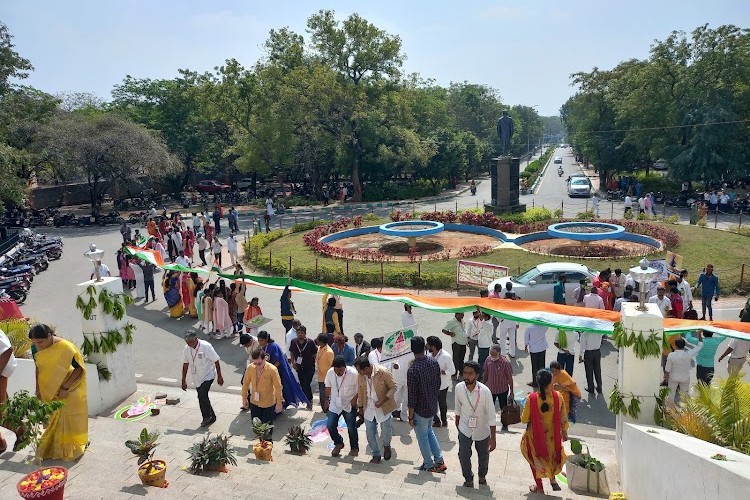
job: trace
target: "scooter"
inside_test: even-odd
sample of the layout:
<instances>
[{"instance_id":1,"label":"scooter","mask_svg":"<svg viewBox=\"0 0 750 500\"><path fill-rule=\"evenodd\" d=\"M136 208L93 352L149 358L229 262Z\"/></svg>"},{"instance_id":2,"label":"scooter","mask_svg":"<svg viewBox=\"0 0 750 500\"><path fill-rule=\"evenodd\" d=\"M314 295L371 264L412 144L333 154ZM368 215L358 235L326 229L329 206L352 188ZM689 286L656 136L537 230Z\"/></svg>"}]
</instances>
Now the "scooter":
<instances>
[{"instance_id":1,"label":"scooter","mask_svg":"<svg viewBox=\"0 0 750 500\"><path fill-rule=\"evenodd\" d=\"M0 285L0 296L6 294L18 304L23 304L27 297L27 292L17 284L16 284L5 287Z\"/></svg>"},{"instance_id":2,"label":"scooter","mask_svg":"<svg viewBox=\"0 0 750 500\"><path fill-rule=\"evenodd\" d=\"M559 177L562 177L564 174L564 172L562 168L558 168L558 173Z\"/></svg>"},{"instance_id":3,"label":"scooter","mask_svg":"<svg viewBox=\"0 0 750 500\"><path fill-rule=\"evenodd\" d=\"M476 191L477 189L475 184L473 184L470 186L471 196L476 195Z\"/></svg>"}]
</instances>

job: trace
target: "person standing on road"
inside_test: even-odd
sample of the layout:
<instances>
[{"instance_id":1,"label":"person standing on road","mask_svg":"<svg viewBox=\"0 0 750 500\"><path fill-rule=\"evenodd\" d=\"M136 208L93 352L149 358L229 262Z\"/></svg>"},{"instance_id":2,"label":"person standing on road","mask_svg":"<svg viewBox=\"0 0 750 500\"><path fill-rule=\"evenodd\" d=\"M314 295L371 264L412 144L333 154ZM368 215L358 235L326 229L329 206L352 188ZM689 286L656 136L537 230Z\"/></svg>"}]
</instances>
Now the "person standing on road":
<instances>
[{"instance_id":1,"label":"person standing on road","mask_svg":"<svg viewBox=\"0 0 750 500\"><path fill-rule=\"evenodd\" d=\"M214 239L212 245L212 252L214 256L214 260L213 265L217 266L220 270L222 267L222 250L223 246L219 239L218 232Z\"/></svg>"},{"instance_id":2,"label":"person standing on road","mask_svg":"<svg viewBox=\"0 0 750 500\"><path fill-rule=\"evenodd\" d=\"M621 268L616 268L611 276L610 275L609 281L612 286L612 289L616 298L621 298L624 294L626 283L626 276L622 272Z\"/></svg>"},{"instance_id":3,"label":"person standing on road","mask_svg":"<svg viewBox=\"0 0 750 500\"><path fill-rule=\"evenodd\" d=\"M243 379L242 391L244 407L250 407L252 419L257 418L263 423L272 424L277 415L282 412L283 399L281 379L277 368L271 363L267 362L263 350L255 348L251 353L252 362L246 369ZM273 441L273 426L270 427L268 437L268 441Z\"/></svg>"},{"instance_id":4,"label":"person standing on road","mask_svg":"<svg viewBox=\"0 0 750 500\"><path fill-rule=\"evenodd\" d=\"M466 356L466 348L467 338L466 331L463 320L465 313L455 313L454 317L443 327L442 332L452 338L452 350L454 366L456 373L454 376L454 380L458 378L458 371L462 369L465 356Z\"/></svg>"},{"instance_id":5,"label":"person standing on road","mask_svg":"<svg viewBox=\"0 0 750 500\"><path fill-rule=\"evenodd\" d=\"M492 395L493 405L497 403L501 411L508 403L514 399L514 390L512 366L507 358L502 354L499 346L496 343L490 350L490 355L486 360L482 371L484 384L489 388ZM502 430L507 431L507 426L503 425Z\"/></svg>"},{"instance_id":6,"label":"person standing on road","mask_svg":"<svg viewBox=\"0 0 750 500\"><path fill-rule=\"evenodd\" d=\"M333 451L330 456L339 457L341 451L344 447L344 441L338 431L338 419L343 416L346 424L350 443L350 451L349 455L354 457L358 455L359 449L358 433L356 424L358 389L358 374L354 366L348 366L343 356L338 355L333 358L333 365L328 371L325 378L325 399L323 411L327 413L327 429L334 443Z\"/></svg>"},{"instance_id":7,"label":"person standing on road","mask_svg":"<svg viewBox=\"0 0 750 500\"><path fill-rule=\"evenodd\" d=\"M485 360L488 358L490 349L493 344L493 326L490 315L484 313L480 313L483 320L477 341L478 353L479 377L482 378L483 369Z\"/></svg>"},{"instance_id":8,"label":"person standing on road","mask_svg":"<svg viewBox=\"0 0 750 500\"><path fill-rule=\"evenodd\" d=\"M212 215L213 221L214 221L215 231L217 235L221 235L221 223L220 225L221 217L221 213L218 206L217 206L214 211Z\"/></svg>"},{"instance_id":9,"label":"person standing on road","mask_svg":"<svg viewBox=\"0 0 750 500\"><path fill-rule=\"evenodd\" d=\"M575 344L577 340L578 333L576 331L559 329L558 332L557 338L553 345L558 348L557 361L565 370L568 374L572 375L573 373L575 362Z\"/></svg>"},{"instance_id":10,"label":"person standing on road","mask_svg":"<svg viewBox=\"0 0 750 500\"><path fill-rule=\"evenodd\" d=\"M548 345L546 334L548 327L544 326L532 324L527 326L524 334L525 348L525 352L530 354L532 368L531 373L535 374L546 366L546 352ZM537 382L533 379L528 385L534 387Z\"/></svg>"},{"instance_id":11,"label":"person standing on road","mask_svg":"<svg viewBox=\"0 0 750 500\"><path fill-rule=\"evenodd\" d=\"M576 423L577 417L577 408L582 396L581 392L572 376L556 361L550 362L550 371L553 375L552 380L553 389L559 392L563 396L568 413L568 420L572 423Z\"/></svg>"},{"instance_id":12,"label":"person standing on road","mask_svg":"<svg viewBox=\"0 0 750 500\"><path fill-rule=\"evenodd\" d=\"M478 381L479 365L472 361L466 361L463 368L463 381L456 385L455 392L455 418L459 444L459 458L464 479L463 487L474 488L474 475L471 467L472 443L476 449L478 458L478 481L480 485L487 485L486 477L489 463L489 453L496 449L496 428L497 418L492 393L487 386Z\"/></svg>"},{"instance_id":13,"label":"person standing on road","mask_svg":"<svg viewBox=\"0 0 750 500\"><path fill-rule=\"evenodd\" d=\"M205 251L208 249L209 245L208 241L204 237L202 233L198 233L197 235L198 253L201 260L201 265L206 267L207 263L205 257Z\"/></svg>"},{"instance_id":14,"label":"person standing on road","mask_svg":"<svg viewBox=\"0 0 750 500\"><path fill-rule=\"evenodd\" d=\"M238 243L236 239L236 236L233 232L229 237L227 241L227 249L230 256L232 266L235 267L239 259L238 254Z\"/></svg>"},{"instance_id":15,"label":"person standing on road","mask_svg":"<svg viewBox=\"0 0 750 500\"><path fill-rule=\"evenodd\" d=\"M580 336L579 349L579 363L583 363L585 368L587 384L587 393L594 394L594 379L596 382L596 391L601 395L603 390L602 386L601 363L601 352L602 334L581 332Z\"/></svg>"},{"instance_id":16,"label":"person standing on road","mask_svg":"<svg viewBox=\"0 0 750 500\"><path fill-rule=\"evenodd\" d=\"M686 349L686 343L684 338L678 338L675 342L675 350L668 355L665 367L665 376L670 392L668 398L668 405L674 407L678 388L679 390L681 399L688 395L690 387L690 373L693 362L703 347L702 331L698 330L697 346L692 349Z\"/></svg>"},{"instance_id":17,"label":"person standing on road","mask_svg":"<svg viewBox=\"0 0 750 500\"><path fill-rule=\"evenodd\" d=\"M694 289L701 288L701 296L702 316L699 320L705 320L706 313L706 309L708 309L709 317L709 321L713 321L712 316L713 315L711 299L718 301L720 292L718 275L713 274L713 264L707 264L704 272L699 277Z\"/></svg>"},{"instance_id":18,"label":"person standing on road","mask_svg":"<svg viewBox=\"0 0 750 500\"><path fill-rule=\"evenodd\" d=\"M297 335L296 339L292 342L290 349L290 357L292 361L292 366L298 376L303 391L308 400L307 409L311 411L313 398L312 391L312 380L315 374L317 353L318 349L313 341L307 338L306 333L306 326L300 325L296 331Z\"/></svg>"},{"instance_id":19,"label":"person standing on road","mask_svg":"<svg viewBox=\"0 0 750 500\"><path fill-rule=\"evenodd\" d=\"M677 283L677 287L682 297L683 301L683 305L686 311L693 307L692 302L692 291L690 285L686 279L688 272L685 268L674 278Z\"/></svg>"},{"instance_id":20,"label":"person standing on road","mask_svg":"<svg viewBox=\"0 0 750 500\"><path fill-rule=\"evenodd\" d=\"M145 302L148 303L148 294L149 290L151 291L152 301L155 301L154 280L154 272L155 266L149 262L145 261L139 259L137 263L140 267L142 271L143 279L143 284L145 292Z\"/></svg>"},{"instance_id":21,"label":"person standing on road","mask_svg":"<svg viewBox=\"0 0 750 500\"><path fill-rule=\"evenodd\" d=\"M703 347L696 357L696 379L710 386L715 370L715 355L719 345L723 342L723 338L714 337L713 332L700 330L697 332L703 336ZM693 345L697 345L700 339L694 336L689 332L685 337L686 341Z\"/></svg>"},{"instance_id":22,"label":"person standing on road","mask_svg":"<svg viewBox=\"0 0 750 500\"><path fill-rule=\"evenodd\" d=\"M599 207L600 199L597 193L595 191L592 197L592 201L593 209L595 217L599 218L600 214Z\"/></svg>"},{"instance_id":23,"label":"person standing on road","mask_svg":"<svg viewBox=\"0 0 750 500\"><path fill-rule=\"evenodd\" d=\"M747 360L748 353L750 352L750 340L743 340L735 338L730 341L728 346L724 353L719 357L718 361L721 362L725 357L730 356L728 362L728 369L729 373L738 372L743 366Z\"/></svg>"},{"instance_id":24,"label":"person standing on road","mask_svg":"<svg viewBox=\"0 0 750 500\"><path fill-rule=\"evenodd\" d=\"M209 398L209 390L215 378L219 386L223 386L224 381L221 373L220 358L210 343L198 339L196 333L192 331L187 331L184 336L186 346L183 351L182 381L181 386L184 392L187 388L186 378L189 371L192 375L192 379L197 392L199 405L203 420L199 426L204 427L211 425L217 420Z\"/></svg>"},{"instance_id":25,"label":"person standing on road","mask_svg":"<svg viewBox=\"0 0 750 500\"><path fill-rule=\"evenodd\" d=\"M566 299L565 286L567 279L565 273L561 273L558 278L558 280L553 289L553 301L555 304L566 305Z\"/></svg>"},{"instance_id":26,"label":"person standing on road","mask_svg":"<svg viewBox=\"0 0 750 500\"><path fill-rule=\"evenodd\" d=\"M630 194L627 194L624 199L624 213L626 216L629 212L632 213L632 207L633 203Z\"/></svg>"},{"instance_id":27,"label":"person standing on road","mask_svg":"<svg viewBox=\"0 0 750 500\"><path fill-rule=\"evenodd\" d=\"M433 420L438 408L437 399L441 383L439 364L434 358L425 356L425 340L420 336L414 336L410 341L414 360L407 372L408 402L408 421L414 430L423 461L418 470L443 473L447 470L440 446L433 429Z\"/></svg>"},{"instance_id":28,"label":"person standing on road","mask_svg":"<svg viewBox=\"0 0 750 500\"><path fill-rule=\"evenodd\" d=\"M455 372L455 368L451 356L443 349L441 340L435 336L431 336L426 339L428 352L439 363L441 383L438 398L439 413L435 414L434 427L447 427L447 393L451 385L451 377Z\"/></svg>"},{"instance_id":29,"label":"person standing on road","mask_svg":"<svg viewBox=\"0 0 750 500\"><path fill-rule=\"evenodd\" d=\"M391 444L393 419L391 413L396 407L395 398L396 384L388 370L381 366L370 364L366 356L360 356L355 362L355 366L359 374L358 379L358 413L365 421L367 440L372 452L370 463L377 464L381 462L381 452L378 440L378 424L380 425L383 448L383 457L386 461L390 460L392 453Z\"/></svg>"},{"instance_id":30,"label":"person standing on road","mask_svg":"<svg viewBox=\"0 0 750 500\"><path fill-rule=\"evenodd\" d=\"M289 331L293 325L294 315L296 312L294 305L291 299L291 295L292 293L290 288L291 278L289 278L288 282L282 292L280 299L280 308L281 320L285 331Z\"/></svg>"}]
</instances>

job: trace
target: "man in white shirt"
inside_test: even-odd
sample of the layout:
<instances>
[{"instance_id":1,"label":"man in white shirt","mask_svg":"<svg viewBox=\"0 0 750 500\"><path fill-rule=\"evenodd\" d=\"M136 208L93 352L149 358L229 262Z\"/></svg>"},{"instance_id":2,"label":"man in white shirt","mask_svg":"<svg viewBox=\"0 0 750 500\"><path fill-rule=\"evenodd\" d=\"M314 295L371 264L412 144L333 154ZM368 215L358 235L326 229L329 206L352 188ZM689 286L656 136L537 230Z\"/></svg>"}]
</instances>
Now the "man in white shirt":
<instances>
[{"instance_id":1,"label":"man in white shirt","mask_svg":"<svg viewBox=\"0 0 750 500\"><path fill-rule=\"evenodd\" d=\"M197 234L200 232L202 226L201 219L202 218L198 217L197 213L192 213L192 224L194 233Z\"/></svg>"},{"instance_id":2,"label":"man in white shirt","mask_svg":"<svg viewBox=\"0 0 750 500\"><path fill-rule=\"evenodd\" d=\"M605 309L603 299L598 295L596 286L592 286L588 294L584 295L583 306L587 308Z\"/></svg>"},{"instance_id":3,"label":"man in white shirt","mask_svg":"<svg viewBox=\"0 0 750 500\"><path fill-rule=\"evenodd\" d=\"M238 254L238 243L235 234L230 234L227 240L227 250L230 256L232 266L234 267L239 259Z\"/></svg>"},{"instance_id":4,"label":"man in white shirt","mask_svg":"<svg viewBox=\"0 0 750 500\"><path fill-rule=\"evenodd\" d=\"M341 451L344 447L344 441L338 431L338 419L343 416L347 426L347 430L350 442L350 456L357 456L359 451L358 435L356 425L358 389L358 371L352 366L347 366L345 358L341 355L334 356L332 367L328 371L325 378L325 393L326 397L323 409L327 414L327 429L334 443L332 457L339 457Z\"/></svg>"},{"instance_id":5,"label":"man in white shirt","mask_svg":"<svg viewBox=\"0 0 750 500\"><path fill-rule=\"evenodd\" d=\"M439 414L435 416L434 423L434 427L447 427L447 393L451 385L451 377L455 372L455 368L451 357L446 351L442 349L442 342L437 336L429 336L426 340L427 348L432 357L437 361L440 368L440 377L441 381L440 390L438 394L438 406Z\"/></svg>"},{"instance_id":6,"label":"man in white shirt","mask_svg":"<svg viewBox=\"0 0 750 500\"><path fill-rule=\"evenodd\" d=\"M202 233L198 233L196 241L198 245L198 253L201 260L201 265L206 267L207 263L205 257L205 251L210 247L208 242Z\"/></svg>"},{"instance_id":7,"label":"man in white shirt","mask_svg":"<svg viewBox=\"0 0 750 500\"><path fill-rule=\"evenodd\" d=\"M290 351L292 342L297 338L297 329L301 324L300 320L295 319L292 323L292 327L288 330L285 336L285 340L284 349L288 359L291 361Z\"/></svg>"},{"instance_id":8,"label":"man in white shirt","mask_svg":"<svg viewBox=\"0 0 750 500\"><path fill-rule=\"evenodd\" d=\"M568 374L572 376L575 364L575 354L576 352L575 345L578 339L578 332L571 330L558 330L557 341L553 343L558 350L557 361ZM565 345L560 344L564 337Z\"/></svg>"},{"instance_id":9,"label":"man in white shirt","mask_svg":"<svg viewBox=\"0 0 750 500\"><path fill-rule=\"evenodd\" d=\"M575 306L580 307L584 307L584 298L586 294L587 288L586 284L588 280L584 279L579 279L579 286L575 288L574 293L574 302Z\"/></svg>"},{"instance_id":10,"label":"man in white shirt","mask_svg":"<svg viewBox=\"0 0 750 500\"><path fill-rule=\"evenodd\" d=\"M721 362L726 356L730 355L728 363L728 370L730 373L734 371L739 371L746 362L748 354L750 351L750 340L743 340L734 338L730 341L726 350L717 360Z\"/></svg>"},{"instance_id":11,"label":"man in white shirt","mask_svg":"<svg viewBox=\"0 0 750 500\"><path fill-rule=\"evenodd\" d=\"M596 391L601 395L603 391L601 369L601 352L602 334L586 333L582 332L580 335L579 348L579 363L584 363L584 367L586 374L587 386L587 390L590 394L594 394L594 381L596 381Z\"/></svg>"},{"instance_id":12,"label":"man in white shirt","mask_svg":"<svg viewBox=\"0 0 750 500\"><path fill-rule=\"evenodd\" d=\"M677 283L677 287L681 295L683 300L684 305L684 311L687 311L689 307L692 307L692 290L689 283L686 279L688 272L685 268L674 278Z\"/></svg>"},{"instance_id":13,"label":"man in white shirt","mask_svg":"<svg viewBox=\"0 0 750 500\"><path fill-rule=\"evenodd\" d=\"M381 366L371 365L365 357L361 356L355 362L355 366L359 374L358 383L358 413L365 421L367 439L373 456L369 463L378 464L381 460L380 446L378 440L378 424L380 425L383 448L383 457L386 461L390 460L392 451L391 446L393 417L391 413L395 407L395 399L396 385L389 371Z\"/></svg>"},{"instance_id":14,"label":"man in white shirt","mask_svg":"<svg viewBox=\"0 0 750 500\"><path fill-rule=\"evenodd\" d=\"M463 321L464 313L455 313L455 316L443 327L442 332L452 338L452 344L451 346L456 374L454 379L458 377L460 369L461 371L466 353L466 347L467 339L465 326Z\"/></svg>"},{"instance_id":15,"label":"man in white shirt","mask_svg":"<svg viewBox=\"0 0 750 500\"><path fill-rule=\"evenodd\" d=\"M471 468L472 444L476 448L478 459L478 480L480 485L485 485L489 461L489 455L496 447L496 412L490 388L478 381L479 365L472 361L467 361L463 368L463 381L456 385L455 392L455 420L458 431L459 449L459 458L464 479L464 487L474 488L474 475Z\"/></svg>"},{"instance_id":16,"label":"man in white shirt","mask_svg":"<svg viewBox=\"0 0 750 500\"><path fill-rule=\"evenodd\" d=\"M490 347L493 345L493 326L491 318L487 313L480 313L480 317L483 319L477 340L478 353L479 375L481 378L484 363L489 354Z\"/></svg>"},{"instance_id":17,"label":"man in white shirt","mask_svg":"<svg viewBox=\"0 0 750 500\"><path fill-rule=\"evenodd\" d=\"M671 312L671 301L665 295L666 288L662 286L657 286L657 295L648 299L648 303L657 304L661 312L662 316L666 318L670 310Z\"/></svg>"},{"instance_id":18,"label":"man in white shirt","mask_svg":"<svg viewBox=\"0 0 750 500\"><path fill-rule=\"evenodd\" d=\"M381 364L382 356L383 342L383 338L378 337L371 340L371 349L368 355L368 360L371 366L377 366Z\"/></svg>"},{"instance_id":19,"label":"man in white shirt","mask_svg":"<svg viewBox=\"0 0 750 500\"><path fill-rule=\"evenodd\" d=\"M632 199L630 195L626 195L624 199L624 213L627 214L628 212L632 212L632 203L633 205Z\"/></svg>"},{"instance_id":20,"label":"man in white shirt","mask_svg":"<svg viewBox=\"0 0 750 500\"><path fill-rule=\"evenodd\" d=\"M467 332L467 344L469 353L468 358L469 360L473 360L482 326L484 322L483 314L478 310L473 311L473 316L468 325Z\"/></svg>"},{"instance_id":21,"label":"man in white shirt","mask_svg":"<svg viewBox=\"0 0 750 500\"><path fill-rule=\"evenodd\" d=\"M189 371L198 395L199 406L203 419L200 426L204 428L217 420L208 395L212 384L215 378L219 386L223 386L223 379L218 355L211 344L203 340L199 340L194 331L187 331L184 336L186 346L183 351L182 388L184 392L187 388L186 378Z\"/></svg>"},{"instance_id":22,"label":"man in white shirt","mask_svg":"<svg viewBox=\"0 0 750 500\"><path fill-rule=\"evenodd\" d=\"M515 358L517 343L517 331L519 327L518 323L509 319L500 318L498 329L500 333L498 340L500 344L502 355L508 355L509 353L510 358Z\"/></svg>"},{"instance_id":23,"label":"man in white shirt","mask_svg":"<svg viewBox=\"0 0 750 500\"><path fill-rule=\"evenodd\" d=\"M680 390L681 397L689 393L690 381L690 372L692 369L693 361L704 345L703 342L702 331L698 329L698 345L692 349L686 349L686 341L682 338L678 338L675 342L675 350L668 355L665 367L665 376L670 392L668 398L668 404L674 407L677 389Z\"/></svg>"},{"instance_id":24,"label":"man in white shirt","mask_svg":"<svg viewBox=\"0 0 750 500\"><path fill-rule=\"evenodd\" d=\"M526 327L524 334L525 352L530 353L531 363L531 375L532 381L528 385L535 387L537 382L535 380L537 371L546 367L546 352L548 345L546 334L548 327L539 325L532 325Z\"/></svg>"},{"instance_id":25,"label":"man in white shirt","mask_svg":"<svg viewBox=\"0 0 750 500\"><path fill-rule=\"evenodd\" d=\"M614 293L616 298L620 298L623 297L625 289L627 279L620 268L616 268L613 273L610 277L610 284L612 285Z\"/></svg>"},{"instance_id":26,"label":"man in white shirt","mask_svg":"<svg viewBox=\"0 0 750 500\"><path fill-rule=\"evenodd\" d=\"M188 258L185 256L184 251L180 250L179 252L179 256L175 259L175 264L180 265L184 267L189 268L191 267L191 264Z\"/></svg>"}]
</instances>

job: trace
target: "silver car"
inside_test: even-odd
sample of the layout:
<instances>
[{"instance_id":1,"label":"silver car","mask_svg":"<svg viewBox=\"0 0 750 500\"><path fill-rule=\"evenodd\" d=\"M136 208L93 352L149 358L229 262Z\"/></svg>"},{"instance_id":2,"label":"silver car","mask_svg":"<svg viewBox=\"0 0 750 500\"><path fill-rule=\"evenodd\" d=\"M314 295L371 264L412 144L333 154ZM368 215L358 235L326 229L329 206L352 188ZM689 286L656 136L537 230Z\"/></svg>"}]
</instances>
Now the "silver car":
<instances>
[{"instance_id":1,"label":"silver car","mask_svg":"<svg viewBox=\"0 0 750 500\"><path fill-rule=\"evenodd\" d=\"M589 179L584 177L572 177L568 185L568 193L569 197L577 197L575 196L589 197L591 193L591 183Z\"/></svg>"},{"instance_id":2,"label":"silver car","mask_svg":"<svg viewBox=\"0 0 750 500\"><path fill-rule=\"evenodd\" d=\"M496 283L501 284L503 291L500 296L504 297L507 281L512 283L512 290L520 299L544 302L553 302L553 287L557 282L561 273L566 273L566 301L568 305L574 305L575 301L573 295L574 290L578 287L581 279L586 279L589 284L599 274L585 265L565 262L541 263L518 276L501 278L492 282L488 286L488 291L492 292Z\"/></svg>"}]
</instances>

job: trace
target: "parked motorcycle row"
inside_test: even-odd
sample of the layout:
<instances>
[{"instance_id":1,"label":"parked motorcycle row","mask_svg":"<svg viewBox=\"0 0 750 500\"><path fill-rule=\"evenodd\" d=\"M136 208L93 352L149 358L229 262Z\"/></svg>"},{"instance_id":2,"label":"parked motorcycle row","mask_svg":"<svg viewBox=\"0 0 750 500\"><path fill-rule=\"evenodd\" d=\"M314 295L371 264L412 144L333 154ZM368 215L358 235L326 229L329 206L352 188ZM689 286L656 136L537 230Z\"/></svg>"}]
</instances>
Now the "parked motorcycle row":
<instances>
[{"instance_id":1,"label":"parked motorcycle row","mask_svg":"<svg viewBox=\"0 0 750 500\"><path fill-rule=\"evenodd\" d=\"M63 246L62 238L33 233L30 229L25 229L21 237L19 246L7 254L0 256L0 297L8 296L18 304L22 304L26 299L35 275L48 269L50 260L57 260L62 256Z\"/></svg>"}]
</instances>

